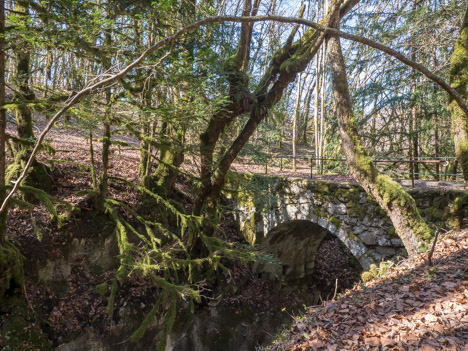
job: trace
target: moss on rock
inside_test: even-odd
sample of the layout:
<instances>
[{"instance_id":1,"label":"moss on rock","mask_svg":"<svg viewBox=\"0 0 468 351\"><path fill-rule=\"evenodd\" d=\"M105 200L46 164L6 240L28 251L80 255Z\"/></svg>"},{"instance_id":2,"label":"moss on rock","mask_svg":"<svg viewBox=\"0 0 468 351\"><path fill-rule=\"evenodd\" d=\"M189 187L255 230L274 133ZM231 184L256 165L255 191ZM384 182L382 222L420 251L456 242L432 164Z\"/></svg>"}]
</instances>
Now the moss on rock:
<instances>
[{"instance_id":1,"label":"moss on rock","mask_svg":"<svg viewBox=\"0 0 468 351\"><path fill-rule=\"evenodd\" d=\"M47 351L51 350L50 342L34 319L33 313L27 306L27 304L23 297L12 297L2 303L2 311L8 311L8 318L0 317L0 325L2 325L0 329L0 349L11 351Z\"/></svg>"},{"instance_id":2,"label":"moss on rock","mask_svg":"<svg viewBox=\"0 0 468 351\"><path fill-rule=\"evenodd\" d=\"M341 222L338 218L334 217L330 217L329 220L329 222L338 228L340 227L341 223Z\"/></svg>"}]
</instances>

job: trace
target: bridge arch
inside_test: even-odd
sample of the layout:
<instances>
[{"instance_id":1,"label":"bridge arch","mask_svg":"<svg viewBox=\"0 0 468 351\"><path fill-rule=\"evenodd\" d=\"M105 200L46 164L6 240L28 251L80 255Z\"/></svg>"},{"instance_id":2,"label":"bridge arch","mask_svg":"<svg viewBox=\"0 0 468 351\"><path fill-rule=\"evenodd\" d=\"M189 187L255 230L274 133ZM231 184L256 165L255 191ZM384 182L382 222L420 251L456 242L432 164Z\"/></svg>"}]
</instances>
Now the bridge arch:
<instances>
[{"instance_id":1,"label":"bridge arch","mask_svg":"<svg viewBox=\"0 0 468 351\"><path fill-rule=\"evenodd\" d=\"M271 255L277 259L279 264L257 264L255 270L258 275L263 278L278 278L284 281L297 281L306 279L313 274L318 251L320 246L327 236L333 235L328 229L308 220L291 220L280 224L273 228L265 237L259 245L260 250Z\"/></svg>"}]
</instances>

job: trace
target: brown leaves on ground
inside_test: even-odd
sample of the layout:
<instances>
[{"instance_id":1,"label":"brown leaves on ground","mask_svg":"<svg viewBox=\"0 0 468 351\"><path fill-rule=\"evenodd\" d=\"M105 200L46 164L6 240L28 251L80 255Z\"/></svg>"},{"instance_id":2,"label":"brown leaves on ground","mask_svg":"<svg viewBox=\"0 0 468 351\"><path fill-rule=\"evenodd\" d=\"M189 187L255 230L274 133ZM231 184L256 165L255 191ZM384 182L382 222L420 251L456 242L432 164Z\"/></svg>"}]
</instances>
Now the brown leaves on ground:
<instances>
[{"instance_id":1,"label":"brown leaves on ground","mask_svg":"<svg viewBox=\"0 0 468 351\"><path fill-rule=\"evenodd\" d=\"M434 267L429 267L425 261L427 254L421 254L416 257L401 262L392 268L386 277L374 280L365 286L356 287L337 301L325 302L320 308L309 308L308 314L295 324L284 338L271 346L270 350L423 350L468 350L468 229L448 235L437 244L434 255Z\"/></svg>"}]
</instances>

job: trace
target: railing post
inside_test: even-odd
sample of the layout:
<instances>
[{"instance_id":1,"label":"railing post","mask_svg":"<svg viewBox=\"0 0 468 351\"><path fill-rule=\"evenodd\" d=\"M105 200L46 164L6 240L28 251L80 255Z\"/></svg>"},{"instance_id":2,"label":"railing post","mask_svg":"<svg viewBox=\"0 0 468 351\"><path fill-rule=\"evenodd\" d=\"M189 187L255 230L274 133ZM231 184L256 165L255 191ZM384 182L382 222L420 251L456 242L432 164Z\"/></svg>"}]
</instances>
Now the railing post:
<instances>
[{"instance_id":1,"label":"railing post","mask_svg":"<svg viewBox=\"0 0 468 351\"><path fill-rule=\"evenodd\" d=\"M411 179L412 187L413 189L415 185L414 174L414 166L413 157L411 157L410 160L410 167Z\"/></svg>"},{"instance_id":2,"label":"railing post","mask_svg":"<svg viewBox=\"0 0 468 351\"><path fill-rule=\"evenodd\" d=\"M281 157L280 155L280 173L282 171L283 167L282 155Z\"/></svg>"},{"instance_id":3,"label":"railing post","mask_svg":"<svg viewBox=\"0 0 468 351\"><path fill-rule=\"evenodd\" d=\"M268 157L266 157L265 160L265 173L267 176L268 172Z\"/></svg>"},{"instance_id":4,"label":"railing post","mask_svg":"<svg viewBox=\"0 0 468 351\"><path fill-rule=\"evenodd\" d=\"M314 178L313 177L313 158L310 158L310 179Z\"/></svg>"}]
</instances>

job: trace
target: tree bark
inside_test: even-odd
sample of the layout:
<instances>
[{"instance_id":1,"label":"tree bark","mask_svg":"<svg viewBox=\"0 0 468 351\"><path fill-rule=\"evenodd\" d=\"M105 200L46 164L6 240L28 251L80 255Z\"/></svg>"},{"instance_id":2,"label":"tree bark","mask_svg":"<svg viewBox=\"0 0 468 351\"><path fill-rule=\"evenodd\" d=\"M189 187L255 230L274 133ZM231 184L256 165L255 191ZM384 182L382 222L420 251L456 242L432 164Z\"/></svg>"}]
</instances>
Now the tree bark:
<instances>
[{"instance_id":1,"label":"tree bark","mask_svg":"<svg viewBox=\"0 0 468 351\"><path fill-rule=\"evenodd\" d=\"M402 187L387 176L379 174L372 160L367 154L360 142L356 120L353 116L351 102L347 80L346 68L338 37L330 37L329 42L329 57L335 101L337 108L339 125L342 142L342 149L347 161L348 166L352 175L368 194L372 196L375 200L386 212L403 242L410 257L418 252L419 244L428 241L434 234L421 217L418 211L414 200Z\"/></svg>"},{"instance_id":2,"label":"tree bark","mask_svg":"<svg viewBox=\"0 0 468 351\"><path fill-rule=\"evenodd\" d=\"M467 8L461 29L460 36L457 41L451 60L450 71L450 81L451 87L455 89L466 101L468 98L467 85L468 87L468 10ZM450 97L449 107L452 117L452 130L455 146L456 155L462 170L465 183L468 183L468 113L462 110L453 97Z\"/></svg>"},{"instance_id":3,"label":"tree bark","mask_svg":"<svg viewBox=\"0 0 468 351\"><path fill-rule=\"evenodd\" d=\"M6 239L7 219L7 212L5 209L0 215L0 301L8 291L17 286L21 286L23 282L23 257L20 253L17 247ZM5 7L5 0L0 1L0 106L3 106L5 102L5 53L4 49L5 45L5 17L4 13ZM1 108L0 111L0 198L3 202L6 196L5 179L6 164L5 153L5 142L6 114L5 109Z\"/></svg>"},{"instance_id":4,"label":"tree bark","mask_svg":"<svg viewBox=\"0 0 468 351\"><path fill-rule=\"evenodd\" d=\"M161 131L161 140L164 145L160 149L161 153L160 162L155 172L152 177L153 182L150 186L154 186L156 192L167 197L172 191L177 178L178 170L184 159L184 153L183 149L185 134L183 128L165 124Z\"/></svg>"},{"instance_id":5,"label":"tree bark","mask_svg":"<svg viewBox=\"0 0 468 351\"><path fill-rule=\"evenodd\" d=\"M0 108L0 200L3 201L6 195L5 181L6 161L6 111L4 108ZM0 4L1 8L0 9L0 107L5 104L5 49L4 51L5 43L5 25L4 0L2 0ZM5 243L6 237L6 229L7 211L0 214L0 251Z\"/></svg>"},{"instance_id":6,"label":"tree bark","mask_svg":"<svg viewBox=\"0 0 468 351\"><path fill-rule=\"evenodd\" d=\"M297 144L298 118L300 107L302 88L301 84L302 80L302 76L300 73L299 75L297 87L297 92L295 108L293 117L292 138L292 142L293 164L293 172L296 172L297 161L296 159L297 153L296 155L297 149L296 151Z\"/></svg>"},{"instance_id":7,"label":"tree bark","mask_svg":"<svg viewBox=\"0 0 468 351\"><path fill-rule=\"evenodd\" d=\"M249 111L252 106L252 95L248 89L249 81L247 71L250 59L250 47L253 25L253 23L243 23L241 27L241 38L236 55L228 60L225 65L225 68L228 73L229 91L230 102L221 110L211 118L206 129L200 136L200 153L201 169L200 173L201 183L200 191L195 202L193 213L196 215L200 215L203 209L204 203L211 187L211 180L213 175L214 161L214 151L217 144L226 127L237 117ZM243 16L256 15L260 1L256 0L252 10L251 0L244 0Z\"/></svg>"}]
</instances>

